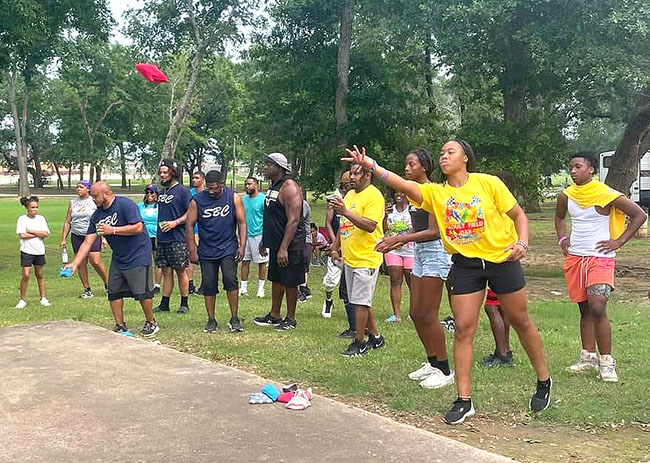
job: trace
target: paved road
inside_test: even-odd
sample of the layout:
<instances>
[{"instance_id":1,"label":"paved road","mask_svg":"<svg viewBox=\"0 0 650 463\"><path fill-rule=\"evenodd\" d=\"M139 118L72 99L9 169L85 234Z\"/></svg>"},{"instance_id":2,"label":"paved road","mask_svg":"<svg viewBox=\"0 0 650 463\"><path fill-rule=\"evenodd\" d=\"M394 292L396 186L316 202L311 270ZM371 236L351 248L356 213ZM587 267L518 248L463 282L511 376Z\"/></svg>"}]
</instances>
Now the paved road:
<instances>
[{"instance_id":1,"label":"paved road","mask_svg":"<svg viewBox=\"0 0 650 463\"><path fill-rule=\"evenodd\" d=\"M314 398L312 407L304 411L289 411L279 404L248 406L247 393L257 391L266 381L259 377L138 339L124 338L97 326L74 322L52 322L47 324L15 326L0 331L0 462L181 462L406 462L503 462L511 460L318 396Z\"/></svg>"}]
</instances>

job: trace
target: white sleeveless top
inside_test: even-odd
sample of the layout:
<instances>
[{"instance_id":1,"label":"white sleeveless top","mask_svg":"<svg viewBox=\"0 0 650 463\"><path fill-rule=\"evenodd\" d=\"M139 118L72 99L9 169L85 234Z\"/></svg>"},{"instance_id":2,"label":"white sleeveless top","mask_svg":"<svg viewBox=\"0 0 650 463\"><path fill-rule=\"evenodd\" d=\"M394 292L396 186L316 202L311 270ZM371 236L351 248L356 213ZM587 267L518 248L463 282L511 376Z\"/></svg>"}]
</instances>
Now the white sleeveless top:
<instances>
[{"instance_id":1,"label":"white sleeveless top","mask_svg":"<svg viewBox=\"0 0 650 463\"><path fill-rule=\"evenodd\" d=\"M585 209L580 208L576 202L568 197L568 211L571 216L571 229L569 254L579 256L615 257L616 252L602 253L596 249L596 244L601 241L610 240L609 215L603 215L597 212L595 206L589 207Z\"/></svg>"},{"instance_id":2,"label":"white sleeveless top","mask_svg":"<svg viewBox=\"0 0 650 463\"><path fill-rule=\"evenodd\" d=\"M397 235L406 233L412 231L412 220L408 205L403 211L399 211L394 204L392 210L387 216L387 228L385 234L387 236ZM415 245L413 242L409 242L396 249L390 251L390 253L404 257L414 257Z\"/></svg>"},{"instance_id":3,"label":"white sleeveless top","mask_svg":"<svg viewBox=\"0 0 650 463\"><path fill-rule=\"evenodd\" d=\"M90 224L90 220L97 207L92 198L89 196L85 199L76 198L70 201L71 207L71 217L70 224L72 233L79 236L86 236Z\"/></svg>"}]
</instances>

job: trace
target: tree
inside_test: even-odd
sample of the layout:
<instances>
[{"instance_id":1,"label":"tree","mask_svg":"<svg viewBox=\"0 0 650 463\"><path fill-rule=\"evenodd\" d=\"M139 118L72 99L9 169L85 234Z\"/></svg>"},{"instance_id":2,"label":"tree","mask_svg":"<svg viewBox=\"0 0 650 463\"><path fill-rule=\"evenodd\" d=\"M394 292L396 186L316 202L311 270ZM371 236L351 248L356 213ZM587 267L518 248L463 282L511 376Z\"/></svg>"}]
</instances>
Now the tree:
<instances>
[{"instance_id":1,"label":"tree","mask_svg":"<svg viewBox=\"0 0 650 463\"><path fill-rule=\"evenodd\" d=\"M8 81L9 101L14 128L15 142L20 174L19 195L29 195L29 188L27 174L28 161L27 130L29 101L34 77L42 66L53 54L64 33L86 34L103 38L107 38L110 20L110 16L105 0L82 1L78 0L61 0L54 2L43 2L35 0L18 0L11 2L0 2L0 28L3 32L0 36L0 68L5 74Z\"/></svg>"}]
</instances>

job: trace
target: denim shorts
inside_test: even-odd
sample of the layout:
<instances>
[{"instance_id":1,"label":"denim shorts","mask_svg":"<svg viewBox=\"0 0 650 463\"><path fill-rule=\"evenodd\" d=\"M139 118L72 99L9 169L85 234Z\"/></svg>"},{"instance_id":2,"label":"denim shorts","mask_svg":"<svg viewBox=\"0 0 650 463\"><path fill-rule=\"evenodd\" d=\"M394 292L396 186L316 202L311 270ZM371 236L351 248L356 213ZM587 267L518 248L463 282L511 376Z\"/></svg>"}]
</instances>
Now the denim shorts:
<instances>
[{"instance_id":1,"label":"denim shorts","mask_svg":"<svg viewBox=\"0 0 650 463\"><path fill-rule=\"evenodd\" d=\"M412 270L412 275L419 278L426 277L431 277L440 278L446 281L451 265L451 260L450 256L445 250L441 240L435 240L433 241L415 243L415 258Z\"/></svg>"}]
</instances>

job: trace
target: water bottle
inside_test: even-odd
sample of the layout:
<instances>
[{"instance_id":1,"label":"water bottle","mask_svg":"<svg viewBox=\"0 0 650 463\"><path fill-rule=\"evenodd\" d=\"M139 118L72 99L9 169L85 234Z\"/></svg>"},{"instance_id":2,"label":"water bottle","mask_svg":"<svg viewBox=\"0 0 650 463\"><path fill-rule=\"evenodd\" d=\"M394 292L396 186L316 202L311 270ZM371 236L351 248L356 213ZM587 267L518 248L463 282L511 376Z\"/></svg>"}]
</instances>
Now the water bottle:
<instances>
[{"instance_id":1,"label":"water bottle","mask_svg":"<svg viewBox=\"0 0 650 463\"><path fill-rule=\"evenodd\" d=\"M69 262L69 258L66 246L63 246L62 249L61 255L62 263L64 266L68 264Z\"/></svg>"}]
</instances>

